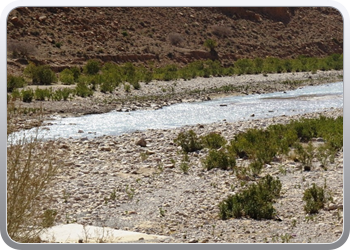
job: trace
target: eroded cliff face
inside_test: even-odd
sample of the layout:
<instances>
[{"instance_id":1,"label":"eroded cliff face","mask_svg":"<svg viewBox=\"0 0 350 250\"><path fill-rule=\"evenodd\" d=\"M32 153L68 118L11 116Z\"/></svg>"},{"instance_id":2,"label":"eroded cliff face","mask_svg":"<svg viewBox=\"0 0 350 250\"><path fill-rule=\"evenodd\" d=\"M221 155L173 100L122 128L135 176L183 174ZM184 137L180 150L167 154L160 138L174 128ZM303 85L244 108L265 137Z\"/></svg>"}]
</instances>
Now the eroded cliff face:
<instances>
[{"instance_id":1,"label":"eroded cliff face","mask_svg":"<svg viewBox=\"0 0 350 250\"><path fill-rule=\"evenodd\" d=\"M8 69L10 73L18 71L30 60L43 64L50 64L52 68L59 71L70 65L81 65L89 59L97 58L104 62L111 61L118 63L132 62L137 63L147 63L151 61L159 66L170 63L184 64L199 59L218 59L224 64L230 64L239 58L270 57L290 58L302 55L322 57L330 54L343 52L343 22L341 14L335 8L292 7L249 7L245 8L237 7L181 7L176 8L170 7L111 7L105 8L91 7L87 8L79 7L49 7L30 8L22 7L14 10L9 14L7 27L8 49L19 44L25 47L25 56L13 58L11 50L8 54ZM210 53L203 43L209 38L217 41L216 54Z\"/></svg>"}]
</instances>

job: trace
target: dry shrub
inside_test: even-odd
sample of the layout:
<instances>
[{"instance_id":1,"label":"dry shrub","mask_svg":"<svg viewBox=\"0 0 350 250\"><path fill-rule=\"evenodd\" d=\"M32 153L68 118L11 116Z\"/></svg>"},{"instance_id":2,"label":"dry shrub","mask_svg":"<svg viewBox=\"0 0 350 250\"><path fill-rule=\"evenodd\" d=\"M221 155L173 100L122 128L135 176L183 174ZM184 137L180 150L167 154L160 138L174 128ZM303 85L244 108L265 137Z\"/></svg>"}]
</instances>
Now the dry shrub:
<instances>
[{"instance_id":1,"label":"dry shrub","mask_svg":"<svg viewBox=\"0 0 350 250\"><path fill-rule=\"evenodd\" d=\"M7 139L7 232L10 238L17 242L26 243L38 241L38 237L44 228L48 226L48 221L52 222L56 213L48 213L51 201L46 193L59 168L59 163L58 159L55 155L56 149L52 142L45 142L38 140L38 136L34 137L24 136L20 138L15 138L13 134L8 134ZM12 131L13 124L8 125L8 130ZM7 122L15 121L15 119L11 119Z\"/></svg>"},{"instance_id":2,"label":"dry shrub","mask_svg":"<svg viewBox=\"0 0 350 250\"><path fill-rule=\"evenodd\" d=\"M21 41L9 40L7 46L8 46L7 49L12 53L12 57L15 58L26 57L30 55L34 55L36 50L34 46L31 43L27 42Z\"/></svg>"},{"instance_id":3,"label":"dry shrub","mask_svg":"<svg viewBox=\"0 0 350 250\"><path fill-rule=\"evenodd\" d=\"M168 36L168 38L171 44L175 46L180 45L184 40L183 36L181 34L173 32L174 33L170 33Z\"/></svg>"},{"instance_id":4,"label":"dry shrub","mask_svg":"<svg viewBox=\"0 0 350 250\"><path fill-rule=\"evenodd\" d=\"M231 35L231 31L229 27L216 25L212 27L212 33L217 36L220 37L227 37Z\"/></svg>"}]
</instances>

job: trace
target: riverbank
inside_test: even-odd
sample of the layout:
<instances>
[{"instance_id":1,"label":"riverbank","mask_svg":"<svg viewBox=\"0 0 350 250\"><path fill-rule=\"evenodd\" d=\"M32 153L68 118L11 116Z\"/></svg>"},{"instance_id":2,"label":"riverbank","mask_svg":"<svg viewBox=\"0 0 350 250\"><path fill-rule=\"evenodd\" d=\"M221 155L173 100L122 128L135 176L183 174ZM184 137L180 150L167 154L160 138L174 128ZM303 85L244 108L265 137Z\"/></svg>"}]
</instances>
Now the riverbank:
<instances>
[{"instance_id":1,"label":"riverbank","mask_svg":"<svg viewBox=\"0 0 350 250\"><path fill-rule=\"evenodd\" d=\"M90 139L86 138L76 139L58 139L53 142L63 165L55 181L55 185L45 194L53 201L51 209L55 209L58 213L55 224L77 223L86 225L105 226L122 230L127 230L150 234L170 236L155 242L176 243L252 243L256 242L329 243L336 241L342 235L343 219L342 215L343 193L343 152L338 152L333 163L328 164L326 171L315 158L311 171L302 171L302 163L293 161L293 157L280 157L270 164L265 164L260 176L271 175L280 179L282 184L282 195L274 205L279 219L273 220L234 219L220 220L218 216L218 203L231 194L239 192L244 185L254 180L248 179L239 179L234 172L217 169L204 170L201 161L208 153L206 149L189 154L189 170L187 175L181 169L182 155L173 141L180 131L194 130L197 135L205 135L211 132L219 133L228 140L233 139L234 135L250 128L264 128L272 124L284 124L293 119L317 117L321 115L332 117L343 116L343 109L333 109L322 112L290 117L285 116L256 120L245 120L231 123L224 121L206 125L197 125L168 130L150 130L117 136L107 136ZM319 214L309 216L303 209L304 204L302 197L304 190L314 183L322 187L325 183L333 198ZM245 167L246 161L237 159L237 164ZM315 144L323 142L319 139ZM147 241L140 239L139 243Z\"/></svg>"},{"instance_id":2,"label":"riverbank","mask_svg":"<svg viewBox=\"0 0 350 250\"><path fill-rule=\"evenodd\" d=\"M150 110L159 109L166 106L178 103L200 101L213 99L231 95L243 95L275 92L292 90L304 86L313 85L341 81L344 72L342 71L317 71L314 75L310 72L298 72L294 73L245 75L226 77L197 78L187 81L183 80L171 81L153 81L147 84L141 82L141 87L138 91L133 89L127 93L121 85L118 89L111 94L104 94L100 92L94 92L93 96L88 98L74 97L74 99L67 101L34 101L30 103L25 103L17 101L13 105L29 110L26 114L22 114L14 118L15 130L24 129L28 129L41 125L43 120L48 120L53 115L63 117L91 114L105 113L114 110L125 112L136 110ZM52 85L53 88L68 87L65 85ZM35 113L31 110L41 110ZM40 116L35 115L40 112ZM31 86L33 89L37 86Z\"/></svg>"},{"instance_id":3,"label":"riverbank","mask_svg":"<svg viewBox=\"0 0 350 250\"><path fill-rule=\"evenodd\" d=\"M261 176L269 174L280 179L282 183L282 196L275 205L279 219L272 220L232 219L223 221L218 218L218 203L231 194L239 192L245 185L254 182L251 178L243 179L232 172L218 169L204 170L201 161L209 153L206 149L189 154L188 175L180 168L184 157L179 151L179 147L172 142L181 131L192 129L200 136L213 132L221 133L227 141L233 139L234 135L250 128L264 128L272 124L288 122L292 119L315 117L322 115L334 117L343 115L343 109L331 109L323 112L289 117L285 116L256 120L249 117L242 121L229 123L225 121L205 125L201 124L169 130L155 129L116 136L107 136L95 138L67 139L60 138L52 142L55 154L60 160L60 171L54 181L54 186L40 198L52 201L50 207L43 208L57 211L55 225L71 223L106 227L155 235L163 235L168 237L153 242L178 243L218 243L289 242L294 243L307 242L330 243L335 241L342 235L343 221L343 152L338 152L333 163L327 166L326 171L315 158L311 171L302 171L301 163L293 160L293 156L276 158L274 162L264 165ZM191 101L186 95L186 91L193 90L188 97L193 97L196 90L194 86L210 89L210 86L223 87L229 83L241 87L242 92L212 92L199 96L213 98L218 95L235 94L243 94L247 87L248 91L282 91L308 85L336 81L343 72L317 72L321 74L295 74L293 79L287 78L294 75L277 74L265 81L266 76L260 75L225 78L207 78L181 82L176 85L183 94L179 102ZM315 183L321 187L325 182L334 199L319 214L309 215L304 212L302 198L304 190ZM83 109L91 99L78 99L60 103ZM82 113L49 112L45 110L48 119L50 115L81 115ZM144 109L150 108L155 109L157 102L151 102L151 107L141 106L148 102L142 100L137 107ZM123 103L122 110L137 104L131 101ZM237 163L242 167L248 163L244 160L237 159ZM112 105L102 103L103 107L117 109ZM151 84L156 92L160 86ZM284 85L283 81L298 83ZM169 99L164 105L169 103L178 99ZM162 86L167 86L172 82L164 82ZM150 242L141 238L137 242Z\"/></svg>"}]
</instances>

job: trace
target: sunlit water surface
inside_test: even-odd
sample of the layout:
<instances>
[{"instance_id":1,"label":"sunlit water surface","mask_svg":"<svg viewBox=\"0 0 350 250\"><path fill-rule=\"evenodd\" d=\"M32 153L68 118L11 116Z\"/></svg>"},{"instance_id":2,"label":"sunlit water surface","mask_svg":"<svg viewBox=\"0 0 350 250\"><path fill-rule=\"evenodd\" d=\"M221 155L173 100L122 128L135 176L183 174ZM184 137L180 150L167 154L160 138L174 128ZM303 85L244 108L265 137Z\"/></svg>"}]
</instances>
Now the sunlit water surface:
<instances>
[{"instance_id":1,"label":"sunlit water surface","mask_svg":"<svg viewBox=\"0 0 350 250\"><path fill-rule=\"evenodd\" d=\"M44 139L93 137L105 135L118 135L135 131L140 131L150 129L166 129L178 127L186 125L206 124L224 120L230 122L246 119L258 119L276 116L302 114L321 111L325 109L343 107L343 82L338 82L317 86L310 86L287 92L278 92L265 94L227 97L204 102L188 103L182 103L169 106L156 110L143 110L128 112L121 112L113 111L108 113L66 118L58 118L49 122L53 124L48 126L46 122L39 130L40 138ZM26 135L35 135L38 129L33 129L25 131ZM20 131L13 136L22 138L24 132Z\"/></svg>"}]
</instances>

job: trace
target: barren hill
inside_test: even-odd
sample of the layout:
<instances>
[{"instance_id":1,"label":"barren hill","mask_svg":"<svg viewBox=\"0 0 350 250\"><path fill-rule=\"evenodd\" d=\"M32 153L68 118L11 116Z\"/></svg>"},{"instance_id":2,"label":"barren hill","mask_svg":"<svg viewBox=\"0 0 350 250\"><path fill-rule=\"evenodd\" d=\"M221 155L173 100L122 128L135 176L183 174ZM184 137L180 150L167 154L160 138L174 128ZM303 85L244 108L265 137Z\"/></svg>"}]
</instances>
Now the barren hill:
<instances>
[{"instance_id":1,"label":"barren hill","mask_svg":"<svg viewBox=\"0 0 350 250\"><path fill-rule=\"evenodd\" d=\"M146 63L152 61L157 65L163 65L169 63L184 64L191 61L201 59L219 59L223 65L229 65L239 58L267 57L292 58L302 55L322 57L330 54L343 52L343 22L341 14L335 8L321 7L295 7L291 8L273 7L247 8L233 7L102 7L22 7L13 10L8 17L7 33L9 53L8 60L8 73L16 73L26 64L28 59L41 64L49 64L54 70L59 71L68 66L75 65L82 65L88 59L97 58L103 61ZM203 44L208 38L217 41L216 55L212 54ZM11 51L14 48L23 47L25 57L13 58Z\"/></svg>"}]
</instances>

